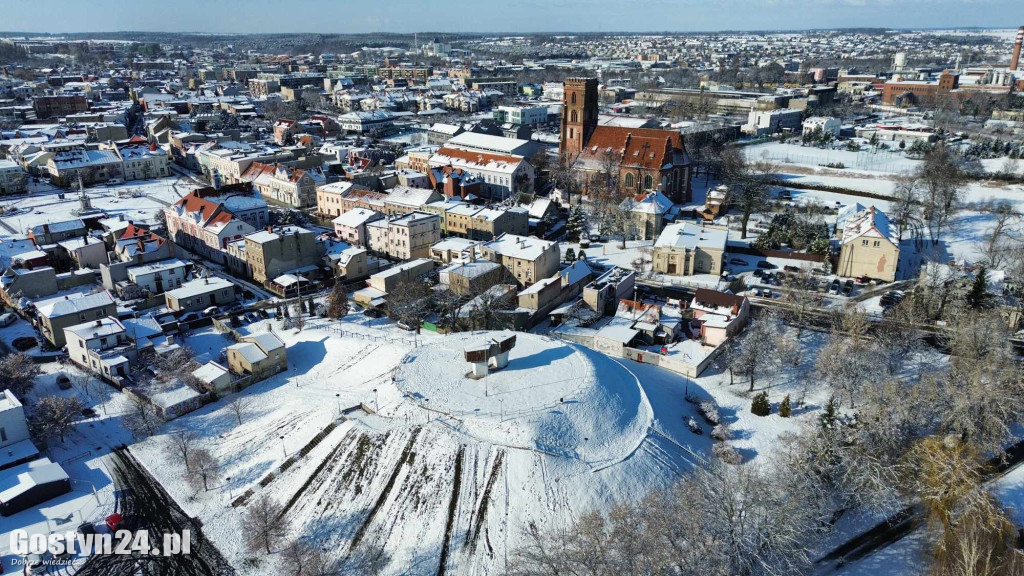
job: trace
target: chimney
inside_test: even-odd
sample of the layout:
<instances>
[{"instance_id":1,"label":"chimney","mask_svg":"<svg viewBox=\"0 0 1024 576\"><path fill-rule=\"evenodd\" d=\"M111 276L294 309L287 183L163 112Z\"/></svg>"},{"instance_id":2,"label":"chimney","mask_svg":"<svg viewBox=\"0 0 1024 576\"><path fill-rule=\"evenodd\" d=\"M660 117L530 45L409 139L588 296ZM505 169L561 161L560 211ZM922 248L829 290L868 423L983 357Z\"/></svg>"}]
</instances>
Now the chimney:
<instances>
[{"instance_id":1,"label":"chimney","mask_svg":"<svg viewBox=\"0 0 1024 576\"><path fill-rule=\"evenodd\" d=\"M95 321L95 325L98 327L102 325L102 320L99 320L99 319Z\"/></svg>"},{"instance_id":2,"label":"chimney","mask_svg":"<svg viewBox=\"0 0 1024 576\"><path fill-rule=\"evenodd\" d=\"M1024 25L1018 29L1018 30L1011 58L1009 69L1011 71L1016 71L1018 68L1022 47L1024 44Z\"/></svg>"}]
</instances>

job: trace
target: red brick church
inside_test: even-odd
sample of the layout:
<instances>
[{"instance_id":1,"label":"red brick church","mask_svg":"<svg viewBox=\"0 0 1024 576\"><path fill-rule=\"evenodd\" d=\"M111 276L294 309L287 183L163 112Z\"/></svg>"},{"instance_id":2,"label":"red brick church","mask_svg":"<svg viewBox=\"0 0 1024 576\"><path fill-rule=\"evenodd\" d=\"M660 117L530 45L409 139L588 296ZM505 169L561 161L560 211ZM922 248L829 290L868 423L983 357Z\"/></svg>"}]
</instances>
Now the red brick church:
<instances>
[{"instance_id":1,"label":"red brick church","mask_svg":"<svg viewBox=\"0 0 1024 576\"><path fill-rule=\"evenodd\" d=\"M581 178L585 196L589 186L600 179L609 166L618 166L618 186L620 190L640 195L659 190L677 204L691 200L690 178L691 174L690 160L685 150L682 136L678 131L646 128L639 128L599 125L598 104L598 81L594 78L571 78L565 80L559 151Z\"/></svg>"}]
</instances>

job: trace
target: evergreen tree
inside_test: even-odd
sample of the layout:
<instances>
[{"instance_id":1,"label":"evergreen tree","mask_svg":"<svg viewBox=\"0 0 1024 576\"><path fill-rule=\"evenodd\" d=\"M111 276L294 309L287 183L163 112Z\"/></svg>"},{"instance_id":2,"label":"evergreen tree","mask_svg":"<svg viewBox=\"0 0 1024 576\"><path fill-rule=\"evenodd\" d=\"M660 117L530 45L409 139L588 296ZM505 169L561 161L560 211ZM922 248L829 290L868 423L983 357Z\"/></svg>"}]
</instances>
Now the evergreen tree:
<instances>
[{"instance_id":1,"label":"evergreen tree","mask_svg":"<svg viewBox=\"0 0 1024 576\"><path fill-rule=\"evenodd\" d=\"M967 302L970 307L975 310L987 308L990 302L990 298L987 289L987 273L985 267L982 266L976 276L969 292L966 297Z\"/></svg>"},{"instance_id":2,"label":"evergreen tree","mask_svg":"<svg viewBox=\"0 0 1024 576\"><path fill-rule=\"evenodd\" d=\"M576 254L573 248L569 247L565 254L565 262L570 263L575 262L576 258Z\"/></svg>"},{"instance_id":3,"label":"evergreen tree","mask_svg":"<svg viewBox=\"0 0 1024 576\"><path fill-rule=\"evenodd\" d=\"M584 251L582 250L581 249L577 257L578 260L584 260L584 262L587 258L587 257Z\"/></svg>"},{"instance_id":4,"label":"evergreen tree","mask_svg":"<svg viewBox=\"0 0 1024 576\"><path fill-rule=\"evenodd\" d=\"M312 296L310 296L307 301L307 309L308 313L311 317L315 315L315 305L314 300Z\"/></svg>"},{"instance_id":5,"label":"evergreen tree","mask_svg":"<svg viewBox=\"0 0 1024 576\"><path fill-rule=\"evenodd\" d=\"M818 417L819 428L824 432L830 432L836 429L838 424L838 402L835 396L831 396L826 404L823 413Z\"/></svg>"},{"instance_id":6,"label":"evergreen tree","mask_svg":"<svg viewBox=\"0 0 1024 576\"><path fill-rule=\"evenodd\" d=\"M765 391L754 396L751 407L751 412L756 415L761 416L768 416L771 412L771 406L769 401L767 392Z\"/></svg>"},{"instance_id":7,"label":"evergreen tree","mask_svg":"<svg viewBox=\"0 0 1024 576\"><path fill-rule=\"evenodd\" d=\"M573 207L569 215L566 226L569 241L574 242L579 241L585 229L585 216L581 206L579 205Z\"/></svg>"},{"instance_id":8,"label":"evergreen tree","mask_svg":"<svg viewBox=\"0 0 1024 576\"><path fill-rule=\"evenodd\" d=\"M789 393L783 399L780 404L779 409L779 415L784 418L788 418L792 415L791 403Z\"/></svg>"},{"instance_id":9,"label":"evergreen tree","mask_svg":"<svg viewBox=\"0 0 1024 576\"><path fill-rule=\"evenodd\" d=\"M348 311L348 299L344 289L340 282L336 282L332 291L328 297L327 313L330 318L337 319L342 318Z\"/></svg>"}]
</instances>

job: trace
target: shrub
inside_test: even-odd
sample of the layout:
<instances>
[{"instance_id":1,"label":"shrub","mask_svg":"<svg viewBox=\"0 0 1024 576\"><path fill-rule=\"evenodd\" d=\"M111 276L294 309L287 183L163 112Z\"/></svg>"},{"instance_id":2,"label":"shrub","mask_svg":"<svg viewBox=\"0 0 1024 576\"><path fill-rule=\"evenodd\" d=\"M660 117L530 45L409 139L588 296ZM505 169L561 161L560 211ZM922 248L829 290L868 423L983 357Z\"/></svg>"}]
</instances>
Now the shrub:
<instances>
[{"instance_id":1,"label":"shrub","mask_svg":"<svg viewBox=\"0 0 1024 576\"><path fill-rule=\"evenodd\" d=\"M703 435L703 430L700 425L694 418L690 417L687 422L687 426L692 433L699 435Z\"/></svg>"},{"instance_id":2,"label":"shrub","mask_svg":"<svg viewBox=\"0 0 1024 576\"><path fill-rule=\"evenodd\" d=\"M712 426L718 426L720 423L720 417L717 408L713 402L703 402L698 405L698 410L700 414L707 423Z\"/></svg>"},{"instance_id":3,"label":"shrub","mask_svg":"<svg viewBox=\"0 0 1024 576\"><path fill-rule=\"evenodd\" d=\"M713 454L726 464L736 465L741 464L743 460L742 456L735 448L728 444L722 443L717 443L712 447Z\"/></svg>"},{"instance_id":4,"label":"shrub","mask_svg":"<svg viewBox=\"0 0 1024 576\"><path fill-rule=\"evenodd\" d=\"M711 436L713 439L722 442L729 440L732 436L732 432L728 425L721 424L716 426L712 429Z\"/></svg>"},{"instance_id":5,"label":"shrub","mask_svg":"<svg viewBox=\"0 0 1024 576\"><path fill-rule=\"evenodd\" d=\"M788 393L783 399L779 407L779 415L784 418L789 418L792 413L790 397Z\"/></svg>"},{"instance_id":6,"label":"shrub","mask_svg":"<svg viewBox=\"0 0 1024 576\"><path fill-rule=\"evenodd\" d=\"M762 392L754 396L751 407L751 412L756 415L761 416L768 416L771 412L771 406L768 397L767 392Z\"/></svg>"}]
</instances>

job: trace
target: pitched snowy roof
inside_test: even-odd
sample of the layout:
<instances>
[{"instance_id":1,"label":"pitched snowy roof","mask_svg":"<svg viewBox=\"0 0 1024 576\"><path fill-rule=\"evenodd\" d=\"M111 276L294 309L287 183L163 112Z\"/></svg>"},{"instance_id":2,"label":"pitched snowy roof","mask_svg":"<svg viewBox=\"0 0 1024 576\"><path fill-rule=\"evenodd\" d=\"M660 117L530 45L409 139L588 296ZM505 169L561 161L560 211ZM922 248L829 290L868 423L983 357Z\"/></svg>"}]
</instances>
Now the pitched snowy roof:
<instances>
[{"instance_id":1,"label":"pitched snowy roof","mask_svg":"<svg viewBox=\"0 0 1024 576\"><path fill-rule=\"evenodd\" d=\"M886 214L872 206L856 214L847 221L844 227L842 243L847 244L864 237L884 239L898 246L897 235Z\"/></svg>"},{"instance_id":2,"label":"pitched snowy roof","mask_svg":"<svg viewBox=\"0 0 1024 576\"><path fill-rule=\"evenodd\" d=\"M0 472L0 502L9 502L38 486L63 481L69 481L69 477L59 464L52 462L45 457Z\"/></svg>"},{"instance_id":3,"label":"pitched snowy roof","mask_svg":"<svg viewBox=\"0 0 1024 576\"><path fill-rule=\"evenodd\" d=\"M504 233L497 238L484 244L485 248L491 250L500 255L533 261L537 259L546 251L556 244L555 242L542 240L536 238Z\"/></svg>"},{"instance_id":4,"label":"pitched snowy roof","mask_svg":"<svg viewBox=\"0 0 1024 576\"><path fill-rule=\"evenodd\" d=\"M721 250L725 250L728 238L728 231L716 228L705 228L689 222L681 222L666 226L655 243L655 248L680 248L692 250L698 247Z\"/></svg>"},{"instance_id":5,"label":"pitched snowy roof","mask_svg":"<svg viewBox=\"0 0 1024 576\"><path fill-rule=\"evenodd\" d=\"M72 297L66 295L35 302L36 309L40 315L51 319L114 304L113 300L107 291L102 291L97 293Z\"/></svg>"},{"instance_id":6,"label":"pitched snowy roof","mask_svg":"<svg viewBox=\"0 0 1024 576\"><path fill-rule=\"evenodd\" d=\"M120 334L125 332L125 327L116 318L106 317L104 318L75 325L64 329L67 332L74 334L80 338L87 340Z\"/></svg>"}]
</instances>

